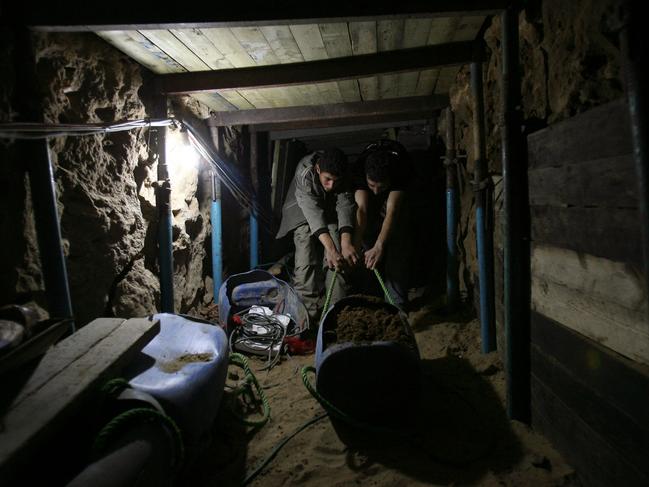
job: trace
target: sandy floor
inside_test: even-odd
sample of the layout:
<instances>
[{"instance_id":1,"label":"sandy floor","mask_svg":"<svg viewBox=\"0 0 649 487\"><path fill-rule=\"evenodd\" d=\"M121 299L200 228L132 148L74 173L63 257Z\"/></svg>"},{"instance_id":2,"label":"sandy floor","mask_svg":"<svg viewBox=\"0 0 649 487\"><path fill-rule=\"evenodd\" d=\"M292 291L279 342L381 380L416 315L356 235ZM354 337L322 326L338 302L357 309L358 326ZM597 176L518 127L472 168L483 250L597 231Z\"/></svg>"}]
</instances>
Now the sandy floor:
<instances>
[{"instance_id":1,"label":"sandy floor","mask_svg":"<svg viewBox=\"0 0 649 487\"><path fill-rule=\"evenodd\" d=\"M361 432L344 427L326 417L302 431L288 442L271 462L249 485L258 486L304 485L312 486L380 485L385 486L451 485L510 486L577 486L574 472L544 438L522 423L507 420L504 409L504 374L497 353L482 355L479 350L479 327L476 320L448 322L425 309L409 315L420 349L424 379L424 391L418 411L411 419L416 426L414 433L400 436ZM217 486L240 485L245 476L268 455L280 441L310 419L322 413L322 408L304 387L299 371L303 365L313 365L314 355L288 358L269 372L258 372L257 377L264 387L271 407L271 422L257 430L243 427L232 419L227 398L215 424L213 443L182 478L186 485ZM251 366L258 369L264 363L252 358Z\"/></svg>"}]
</instances>

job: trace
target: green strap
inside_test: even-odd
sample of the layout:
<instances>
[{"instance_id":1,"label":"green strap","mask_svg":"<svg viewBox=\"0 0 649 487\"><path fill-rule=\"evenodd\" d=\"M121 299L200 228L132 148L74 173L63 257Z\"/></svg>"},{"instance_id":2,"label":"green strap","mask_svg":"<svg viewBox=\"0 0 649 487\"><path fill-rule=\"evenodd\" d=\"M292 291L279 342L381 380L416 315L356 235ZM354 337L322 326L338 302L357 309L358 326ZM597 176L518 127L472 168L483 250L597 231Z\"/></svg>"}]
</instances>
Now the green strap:
<instances>
[{"instance_id":1,"label":"green strap","mask_svg":"<svg viewBox=\"0 0 649 487\"><path fill-rule=\"evenodd\" d=\"M258 382L249 365L247 359L244 355L237 353L230 353L230 364L241 367L244 371L246 378L246 382L254 387L262 404L263 410L263 417L258 420L251 420L244 418L233 411L233 414L244 424L248 426L253 426L257 427L265 425L270 420L270 408L269 403L262 388ZM244 392L245 388L240 388L236 394L240 394Z\"/></svg>"},{"instance_id":2,"label":"green strap","mask_svg":"<svg viewBox=\"0 0 649 487\"><path fill-rule=\"evenodd\" d=\"M169 430L173 438L175 455L174 466L178 470L182 464L184 457L184 446L180 430L174 421L168 416L152 408L143 407L128 410L118 415L108 422L100 431L97 435L91 448L92 458L99 458L105 450L109 443L117 434L131 430L135 425L150 422L159 422Z\"/></svg>"},{"instance_id":3,"label":"green strap","mask_svg":"<svg viewBox=\"0 0 649 487\"><path fill-rule=\"evenodd\" d=\"M327 290L326 297L324 305L319 322L319 325L323 320L325 315L329 307L333 291L334 286L338 275L338 271L334 268L333 277L329 286Z\"/></svg>"},{"instance_id":4,"label":"green strap","mask_svg":"<svg viewBox=\"0 0 649 487\"><path fill-rule=\"evenodd\" d=\"M374 273L384 293L386 299L389 304L394 305L395 305L393 298L390 293L385 284L377 268L374 268Z\"/></svg>"},{"instance_id":5,"label":"green strap","mask_svg":"<svg viewBox=\"0 0 649 487\"><path fill-rule=\"evenodd\" d=\"M331 298L333 293L333 289L338 275L338 271L334 269L333 273L333 277L327 291L324 305L319 322L322 323L325 315L331 303ZM387 302L392 305L396 306L393 298L391 294L385 284L378 270L376 267L373 271L378 281L383 292Z\"/></svg>"}]
</instances>

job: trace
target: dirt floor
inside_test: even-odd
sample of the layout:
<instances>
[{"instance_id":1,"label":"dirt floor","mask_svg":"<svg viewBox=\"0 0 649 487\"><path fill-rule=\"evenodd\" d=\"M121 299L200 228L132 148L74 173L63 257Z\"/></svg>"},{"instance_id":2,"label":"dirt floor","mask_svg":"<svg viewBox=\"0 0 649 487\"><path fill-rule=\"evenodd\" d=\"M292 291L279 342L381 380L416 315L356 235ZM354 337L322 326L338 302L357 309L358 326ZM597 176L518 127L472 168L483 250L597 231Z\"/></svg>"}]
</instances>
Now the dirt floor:
<instances>
[{"instance_id":1,"label":"dirt floor","mask_svg":"<svg viewBox=\"0 0 649 487\"><path fill-rule=\"evenodd\" d=\"M416 413L410 418L414 428L407 434L370 433L351 429L326 417L307 427L287 442L274 458L249 485L262 487L287 485L330 486L376 485L383 486L449 485L505 486L568 486L579 485L574 471L544 438L522 423L507 420L504 408L505 388L503 367L497 353L481 354L479 346L479 326L477 320L456 318L453 322L425 308L409 314L409 321L415 333L422 360L423 378L423 394ZM303 385L300 370L304 365L314 365L314 355L287 358L268 372L258 372L257 376L265 391L271 408L271 421L259 429L244 427L234 420L230 411L231 397L225 399L214 427L212 444L185 472L181 483L185 485L218 486L240 485L244 478L284 439L309 420L323 414L323 409ZM239 369L231 367L229 382L242 375ZM262 360L250 359L253 369L262 367ZM403 397L404 405L411 405L413 398Z\"/></svg>"}]
</instances>

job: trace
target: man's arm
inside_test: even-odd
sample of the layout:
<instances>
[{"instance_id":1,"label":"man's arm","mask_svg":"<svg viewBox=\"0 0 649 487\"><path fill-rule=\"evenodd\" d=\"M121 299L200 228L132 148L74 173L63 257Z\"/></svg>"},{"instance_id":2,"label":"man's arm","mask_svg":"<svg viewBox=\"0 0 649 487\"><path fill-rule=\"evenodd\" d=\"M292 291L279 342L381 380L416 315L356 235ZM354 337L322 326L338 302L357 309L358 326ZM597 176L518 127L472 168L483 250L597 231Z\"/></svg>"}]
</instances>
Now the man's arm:
<instances>
[{"instance_id":1,"label":"man's arm","mask_svg":"<svg viewBox=\"0 0 649 487\"><path fill-rule=\"evenodd\" d=\"M363 236L367 226L367 216L369 200L369 191L360 189L355 191L355 200L357 205L355 230L353 242L358 252L361 250Z\"/></svg>"},{"instance_id":2,"label":"man's arm","mask_svg":"<svg viewBox=\"0 0 649 487\"><path fill-rule=\"evenodd\" d=\"M340 236L341 252L346 263L350 265L354 265L358 262L359 258L358 254L353 244L352 240L356 206L353 193L349 190L336 194L336 209L338 220L338 228Z\"/></svg>"},{"instance_id":3,"label":"man's arm","mask_svg":"<svg viewBox=\"0 0 649 487\"><path fill-rule=\"evenodd\" d=\"M317 195L313 187L313 175L310 171L302 174L296 174L295 187L295 194L297 203L304 215L310 228L312 234L317 237L322 233L328 232L325 216L324 207L324 196Z\"/></svg>"},{"instance_id":4,"label":"man's arm","mask_svg":"<svg viewBox=\"0 0 649 487\"><path fill-rule=\"evenodd\" d=\"M372 249L365 253L365 260L366 266L370 269L374 269L381 260L384 254L385 246L389 240L394 230L395 224L405 193L404 191L390 191L387 201L386 210L386 215L382 224L381 230Z\"/></svg>"}]
</instances>

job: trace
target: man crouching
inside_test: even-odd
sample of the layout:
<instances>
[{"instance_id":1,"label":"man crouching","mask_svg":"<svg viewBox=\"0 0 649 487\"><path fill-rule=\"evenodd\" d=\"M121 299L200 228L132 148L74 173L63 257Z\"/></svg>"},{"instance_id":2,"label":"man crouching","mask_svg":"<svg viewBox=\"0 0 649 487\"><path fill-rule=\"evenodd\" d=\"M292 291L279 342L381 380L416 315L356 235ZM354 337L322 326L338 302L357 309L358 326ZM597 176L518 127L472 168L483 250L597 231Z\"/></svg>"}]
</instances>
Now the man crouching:
<instances>
[{"instance_id":1,"label":"man crouching","mask_svg":"<svg viewBox=\"0 0 649 487\"><path fill-rule=\"evenodd\" d=\"M315 152L304 157L298 164L282 210L282 219L277 238L281 238L292 231L295 245L294 288L300 294L309 313L310 319L315 322L318 318L318 302L323 289L330 284L334 270L342 271L346 266L356 264L359 258L352 241L352 235L355 216L355 204L348 177L347 158L340 149L329 149L323 152ZM332 303L345 296L346 284L344 274L339 273L332 291Z\"/></svg>"}]
</instances>

